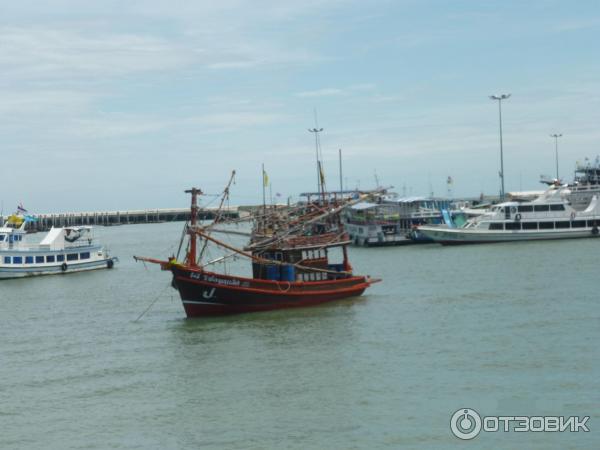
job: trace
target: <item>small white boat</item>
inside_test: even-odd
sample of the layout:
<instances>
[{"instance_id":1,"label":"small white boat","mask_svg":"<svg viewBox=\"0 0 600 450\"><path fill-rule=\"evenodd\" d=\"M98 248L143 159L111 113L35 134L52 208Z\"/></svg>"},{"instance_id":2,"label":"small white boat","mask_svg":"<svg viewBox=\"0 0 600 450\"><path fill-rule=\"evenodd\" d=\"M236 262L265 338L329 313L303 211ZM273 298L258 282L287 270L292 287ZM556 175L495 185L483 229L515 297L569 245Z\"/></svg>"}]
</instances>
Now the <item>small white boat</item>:
<instances>
[{"instance_id":1,"label":"small white boat","mask_svg":"<svg viewBox=\"0 0 600 450\"><path fill-rule=\"evenodd\" d=\"M52 228L46 235L39 244L30 244L24 241L26 221L16 216L12 216L0 229L0 279L15 278L40 275L60 274L113 267L118 258L110 256L107 250L99 244L95 243L92 234L92 227L87 226L56 228Z\"/></svg>"},{"instance_id":2,"label":"small white boat","mask_svg":"<svg viewBox=\"0 0 600 450\"><path fill-rule=\"evenodd\" d=\"M551 188L534 200L526 202L505 202L494 206L487 212L481 215L470 219L461 227L454 227L446 225L432 226L419 226L418 231L429 239L446 245L453 244L486 243L516 241L557 239L595 237L599 236L600 216L600 201L595 194L584 210L578 210L573 207L570 200L571 190L566 187L560 188Z\"/></svg>"}]
</instances>

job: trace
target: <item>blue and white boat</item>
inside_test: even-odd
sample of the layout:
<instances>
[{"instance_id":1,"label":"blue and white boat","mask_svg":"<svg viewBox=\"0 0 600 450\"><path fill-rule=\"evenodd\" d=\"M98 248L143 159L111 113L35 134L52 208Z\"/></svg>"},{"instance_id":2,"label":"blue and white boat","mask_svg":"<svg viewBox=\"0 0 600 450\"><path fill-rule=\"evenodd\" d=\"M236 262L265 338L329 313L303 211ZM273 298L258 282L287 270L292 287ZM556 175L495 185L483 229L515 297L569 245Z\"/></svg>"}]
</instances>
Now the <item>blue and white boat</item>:
<instances>
[{"instance_id":1,"label":"blue and white boat","mask_svg":"<svg viewBox=\"0 0 600 450\"><path fill-rule=\"evenodd\" d=\"M105 268L112 268L119 258L110 256L106 248L94 241L92 234L92 227L87 226L52 228L38 244L27 243L25 227L27 222L22 217L13 215L5 223L0 229L0 279L17 278L40 275L61 274Z\"/></svg>"}]
</instances>

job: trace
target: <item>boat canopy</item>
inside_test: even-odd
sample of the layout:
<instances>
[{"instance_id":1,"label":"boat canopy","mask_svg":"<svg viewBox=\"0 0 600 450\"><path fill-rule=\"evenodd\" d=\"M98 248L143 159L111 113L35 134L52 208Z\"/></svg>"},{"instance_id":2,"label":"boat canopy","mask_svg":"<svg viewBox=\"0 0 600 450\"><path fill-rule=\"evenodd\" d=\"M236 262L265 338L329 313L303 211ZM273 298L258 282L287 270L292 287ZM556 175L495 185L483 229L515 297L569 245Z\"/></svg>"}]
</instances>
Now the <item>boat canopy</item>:
<instances>
[{"instance_id":1,"label":"boat canopy","mask_svg":"<svg viewBox=\"0 0 600 450\"><path fill-rule=\"evenodd\" d=\"M361 202L363 203L359 203L352 206L350 208L354 210L364 210L374 208L380 206L380 205L374 203L366 202Z\"/></svg>"}]
</instances>

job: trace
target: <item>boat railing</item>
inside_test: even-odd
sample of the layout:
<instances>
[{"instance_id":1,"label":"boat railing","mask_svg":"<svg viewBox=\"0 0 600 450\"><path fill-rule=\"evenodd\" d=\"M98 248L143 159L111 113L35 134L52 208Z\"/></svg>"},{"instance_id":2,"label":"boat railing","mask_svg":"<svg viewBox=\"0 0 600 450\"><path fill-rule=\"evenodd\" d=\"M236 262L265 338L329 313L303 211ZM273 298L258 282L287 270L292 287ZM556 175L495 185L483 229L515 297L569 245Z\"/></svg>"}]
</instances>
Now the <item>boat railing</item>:
<instances>
[{"instance_id":1,"label":"boat railing","mask_svg":"<svg viewBox=\"0 0 600 450\"><path fill-rule=\"evenodd\" d=\"M100 247L100 245L96 245L91 239L84 242L80 242L66 245L61 249L51 249L50 245L45 244L21 242L15 243L13 245L5 246L0 247L0 248L5 249L16 251L30 251L34 252L41 251L65 251L78 250L82 248L96 247Z\"/></svg>"},{"instance_id":2,"label":"boat railing","mask_svg":"<svg viewBox=\"0 0 600 450\"><path fill-rule=\"evenodd\" d=\"M414 212L410 214L410 218L426 218L441 217L441 215L440 211L436 210L426 210L422 211Z\"/></svg>"},{"instance_id":3,"label":"boat railing","mask_svg":"<svg viewBox=\"0 0 600 450\"><path fill-rule=\"evenodd\" d=\"M366 225L364 226L371 225L396 225L400 222L400 218L395 218L397 219L380 220L358 221L350 219L349 219L347 223L353 225Z\"/></svg>"}]
</instances>

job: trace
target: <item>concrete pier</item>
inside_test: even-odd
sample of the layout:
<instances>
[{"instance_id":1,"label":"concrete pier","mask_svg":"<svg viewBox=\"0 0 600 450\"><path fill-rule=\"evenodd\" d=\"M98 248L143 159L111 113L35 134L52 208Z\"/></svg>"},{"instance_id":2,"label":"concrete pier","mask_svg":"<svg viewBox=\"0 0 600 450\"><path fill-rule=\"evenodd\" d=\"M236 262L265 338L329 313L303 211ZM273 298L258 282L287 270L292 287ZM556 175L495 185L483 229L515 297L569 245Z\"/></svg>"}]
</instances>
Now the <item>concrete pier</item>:
<instances>
[{"instance_id":1,"label":"concrete pier","mask_svg":"<svg viewBox=\"0 0 600 450\"><path fill-rule=\"evenodd\" d=\"M97 226L112 226L128 224L157 223L175 221L185 221L190 219L190 208L172 208L170 209L157 209L114 211L88 212L50 213L38 214L29 214L39 220L27 224L27 229L33 231L45 231L53 227L92 225ZM216 209L200 209L198 216L199 220L210 220L215 219ZM240 212L236 206L222 209L222 215L227 218L239 218ZM4 217L0 216L0 224L4 223L9 214Z\"/></svg>"}]
</instances>

